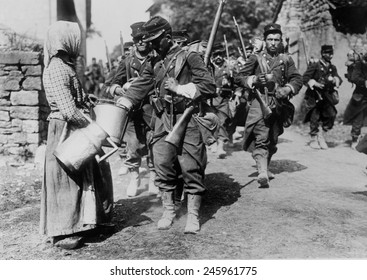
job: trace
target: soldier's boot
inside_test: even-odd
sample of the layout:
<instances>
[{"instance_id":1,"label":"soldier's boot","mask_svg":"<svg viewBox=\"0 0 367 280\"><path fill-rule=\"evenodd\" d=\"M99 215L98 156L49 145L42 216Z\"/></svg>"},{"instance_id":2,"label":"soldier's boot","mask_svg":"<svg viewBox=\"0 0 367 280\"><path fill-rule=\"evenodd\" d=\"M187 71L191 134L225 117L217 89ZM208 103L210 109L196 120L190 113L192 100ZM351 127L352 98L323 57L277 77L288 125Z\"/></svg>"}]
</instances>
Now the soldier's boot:
<instances>
[{"instance_id":1,"label":"soldier's boot","mask_svg":"<svg viewBox=\"0 0 367 280\"><path fill-rule=\"evenodd\" d=\"M225 152L223 148L224 144L224 141L220 139L218 139L217 142L218 143L217 146L217 154L218 158L224 158L226 155L226 150Z\"/></svg>"},{"instance_id":2,"label":"soldier's boot","mask_svg":"<svg viewBox=\"0 0 367 280\"><path fill-rule=\"evenodd\" d=\"M321 148L319 144L317 135L311 135L311 139L309 145L311 148L315 149L319 149Z\"/></svg>"},{"instance_id":3,"label":"soldier's boot","mask_svg":"<svg viewBox=\"0 0 367 280\"><path fill-rule=\"evenodd\" d=\"M319 145L321 149L326 149L324 150L328 149L328 146L326 142L324 137L324 133L323 131L319 131L317 136Z\"/></svg>"},{"instance_id":4,"label":"soldier's boot","mask_svg":"<svg viewBox=\"0 0 367 280\"><path fill-rule=\"evenodd\" d=\"M167 192L166 191L162 192L162 202L164 210L163 214L161 218L158 222L157 226L159 230L165 230L170 228L176 215L174 201L173 192L171 191Z\"/></svg>"},{"instance_id":5,"label":"soldier's boot","mask_svg":"<svg viewBox=\"0 0 367 280\"><path fill-rule=\"evenodd\" d=\"M184 231L185 234L195 234L199 232L200 231L199 212L201 204L202 199L202 195L196 194L188 194L187 197L187 204L188 212L186 225Z\"/></svg>"},{"instance_id":6,"label":"soldier's boot","mask_svg":"<svg viewBox=\"0 0 367 280\"><path fill-rule=\"evenodd\" d=\"M254 157L254 158L256 162L258 173L258 175L257 180L260 185L260 187L269 187L268 167L268 161L267 157L261 156L262 155L258 155Z\"/></svg>"},{"instance_id":7,"label":"soldier's boot","mask_svg":"<svg viewBox=\"0 0 367 280\"><path fill-rule=\"evenodd\" d=\"M130 181L128 186L127 188L127 192L126 192L128 197L134 197L137 195L139 184L140 186L139 170L138 166L137 168L129 168L130 177Z\"/></svg>"},{"instance_id":8,"label":"soldier's boot","mask_svg":"<svg viewBox=\"0 0 367 280\"><path fill-rule=\"evenodd\" d=\"M154 170L151 170L149 173L149 177L148 192L153 194L157 194L159 193L159 189L158 188L155 184L155 182L156 174Z\"/></svg>"}]
</instances>

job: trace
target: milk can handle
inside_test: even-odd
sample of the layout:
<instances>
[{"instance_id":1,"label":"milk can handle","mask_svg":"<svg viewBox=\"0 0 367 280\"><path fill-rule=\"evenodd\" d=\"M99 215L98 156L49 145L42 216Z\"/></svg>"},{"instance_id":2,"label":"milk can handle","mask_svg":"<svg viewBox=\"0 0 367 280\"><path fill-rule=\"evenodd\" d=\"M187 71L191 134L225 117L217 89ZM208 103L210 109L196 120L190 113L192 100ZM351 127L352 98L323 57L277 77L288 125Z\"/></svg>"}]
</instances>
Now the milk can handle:
<instances>
[{"instance_id":1,"label":"milk can handle","mask_svg":"<svg viewBox=\"0 0 367 280\"><path fill-rule=\"evenodd\" d=\"M98 163L103 160L104 160L113 154L118 150L118 146L112 141L110 137L107 137L106 140L110 143L113 148L110 152L106 154L101 157L97 154L95 157L97 162Z\"/></svg>"}]
</instances>

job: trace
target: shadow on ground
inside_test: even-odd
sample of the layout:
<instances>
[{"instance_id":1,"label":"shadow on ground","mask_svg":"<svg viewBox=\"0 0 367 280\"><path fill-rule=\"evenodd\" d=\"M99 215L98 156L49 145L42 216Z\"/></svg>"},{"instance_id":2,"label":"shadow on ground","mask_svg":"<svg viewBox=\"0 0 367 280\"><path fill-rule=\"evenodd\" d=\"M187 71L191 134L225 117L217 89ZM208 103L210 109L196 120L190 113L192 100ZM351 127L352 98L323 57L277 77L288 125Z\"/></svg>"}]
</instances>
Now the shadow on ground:
<instances>
[{"instance_id":1,"label":"shadow on ground","mask_svg":"<svg viewBox=\"0 0 367 280\"><path fill-rule=\"evenodd\" d=\"M272 160L269 167L269 171L273 173L274 174L279 174L283 172L293 173L294 172L303 171L301 170L307 169L307 167L292 160ZM252 173L247 177L256 177L257 175L257 171ZM252 166L256 169L256 165Z\"/></svg>"},{"instance_id":2,"label":"shadow on ground","mask_svg":"<svg viewBox=\"0 0 367 280\"><path fill-rule=\"evenodd\" d=\"M212 219L214 215L217 211L223 207L228 207L236 202L241 195L240 192L242 188L246 187L249 183L245 185L241 185L237 183L234 179L230 178L228 174L224 173L213 173L207 175L205 181L206 186L208 186L208 190L205 195L203 203L201 209L201 223L203 224Z\"/></svg>"}]
</instances>

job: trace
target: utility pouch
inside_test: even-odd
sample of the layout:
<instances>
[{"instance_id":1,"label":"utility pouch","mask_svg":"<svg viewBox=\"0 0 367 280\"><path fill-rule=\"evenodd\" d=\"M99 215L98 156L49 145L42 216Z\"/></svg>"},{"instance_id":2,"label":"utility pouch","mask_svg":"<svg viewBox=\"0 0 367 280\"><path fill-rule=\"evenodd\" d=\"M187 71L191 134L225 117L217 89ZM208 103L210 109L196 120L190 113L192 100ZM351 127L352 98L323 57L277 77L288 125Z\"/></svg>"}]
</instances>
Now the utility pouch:
<instances>
[{"instance_id":1,"label":"utility pouch","mask_svg":"<svg viewBox=\"0 0 367 280\"><path fill-rule=\"evenodd\" d=\"M160 98L155 96L153 96L151 100L151 103L155 112L157 116L160 116L164 111L164 107Z\"/></svg>"}]
</instances>

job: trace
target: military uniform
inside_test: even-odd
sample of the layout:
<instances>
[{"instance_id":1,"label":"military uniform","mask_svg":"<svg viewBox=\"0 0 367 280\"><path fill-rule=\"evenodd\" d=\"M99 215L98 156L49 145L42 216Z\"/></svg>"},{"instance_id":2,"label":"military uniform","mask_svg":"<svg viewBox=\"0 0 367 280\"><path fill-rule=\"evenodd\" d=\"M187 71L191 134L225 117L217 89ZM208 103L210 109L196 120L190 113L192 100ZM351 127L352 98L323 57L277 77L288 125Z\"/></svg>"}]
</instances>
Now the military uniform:
<instances>
[{"instance_id":1,"label":"military uniform","mask_svg":"<svg viewBox=\"0 0 367 280\"><path fill-rule=\"evenodd\" d=\"M130 87L119 101L129 106L129 102L136 105L144 99L151 90L155 90L154 103L156 119L153 129L153 139L152 143L154 164L157 175L156 184L161 189L164 209L164 213L158 224L158 229L166 229L170 227L175 216L175 211L173 201L173 192L177 185L178 177L181 171L188 196L188 217L185 232L196 233L199 229L198 213L202 195L205 190L204 179L207 158L205 145L196 120L191 116L186 129L181 147L177 148L173 145L165 141L167 135L172 129L171 119L178 123L188 104L188 99L182 96L190 96L189 99L196 100L203 98L215 91L215 84L200 55L194 52L188 53L177 46L172 46L168 38L163 36L170 33L172 29L167 21L157 16L150 19L144 26L148 34L148 40L161 46L166 44L163 59L156 63L149 63L141 75ZM171 91L166 89L167 84L171 79L178 81L177 92L173 99L173 112L171 107L172 97ZM154 42L157 37L160 42ZM181 170L175 167L177 163Z\"/></svg>"},{"instance_id":2,"label":"military uniform","mask_svg":"<svg viewBox=\"0 0 367 280\"><path fill-rule=\"evenodd\" d=\"M359 61L354 64L353 71L351 72L350 81L356 85L355 89L351 98L344 113L344 125L352 125L351 134L352 138L352 142L356 143L361 133L361 129L363 126L367 126L367 90L366 86L367 74L367 63L365 62Z\"/></svg>"},{"instance_id":3,"label":"military uniform","mask_svg":"<svg viewBox=\"0 0 367 280\"><path fill-rule=\"evenodd\" d=\"M131 179L127 191L127 196L135 196L140 183L139 172L139 168L141 165L142 156L148 155L147 159L147 163L150 173L150 192L156 192L159 190L154 188L155 173L153 164L148 146L151 137L152 107L149 101L149 93L133 110L124 135L124 140L127 145L127 157L124 163L129 169ZM141 75L152 57L151 53L145 56L136 51L121 60L115 74L110 83L109 92L112 96L116 95L116 89L124 86ZM144 33L141 28L145 22L139 22L131 25L133 38L137 38L142 37Z\"/></svg>"},{"instance_id":4,"label":"military uniform","mask_svg":"<svg viewBox=\"0 0 367 280\"><path fill-rule=\"evenodd\" d=\"M267 169L272 155L276 153L278 138L284 131L283 126L290 125L289 121L292 117L292 106L287 99L298 93L302 85L302 78L295 66L293 59L288 55L276 53L275 55L271 55L266 50L257 55L255 54L249 57L244 66L235 77L235 83L251 91L248 98L249 110L245 126L245 130L243 146L244 150L251 152L253 157L256 161L259 172L258 180L261 186L268 186L268 180ZM262 99L264 100L265 85L269 92L268 101L268 105L272 110L272 114L266 119L265 119L258 100L255 97L254 90L259 90L262 95ZM268 74L272 74L272 78L264 85L253 83L255 77L264 71ZM286 88L290 92L288 96L282 99L275 97L276 90ZM266 31L273 26L276 31L280 33L280 26L276 24L266 26L264 36L266 37Z\"/></svg>"},{"instance_id":5,"label":"military uniform","mask_svg":"<svg viewBox=\"0 0 367 280\"><path fill-rule=\"evenodd\" d=\"M310 122L311 147L319 148L313 145L317 139L318 142L321 148L325 149L328 148L324 139L323 132L327 132L328 130L332 129L337 113L335 106L338 102L338 94L335 88L336 86L335 79L339 80L337 84L341 84L342 80L338 74L336 67L331 62L327 62L323 58L319 60L309 64L307 69L303 76L303 82L308 88L305 95L305 100L307 113L303 122ZM325 44L322 48L322 52L328 52L332 53L332 47ZM325 86L322 88L317 88L314 83L319 83ZM319 123L321 122L323 131L319 131Z\"/></svg>"}]
</instances>

